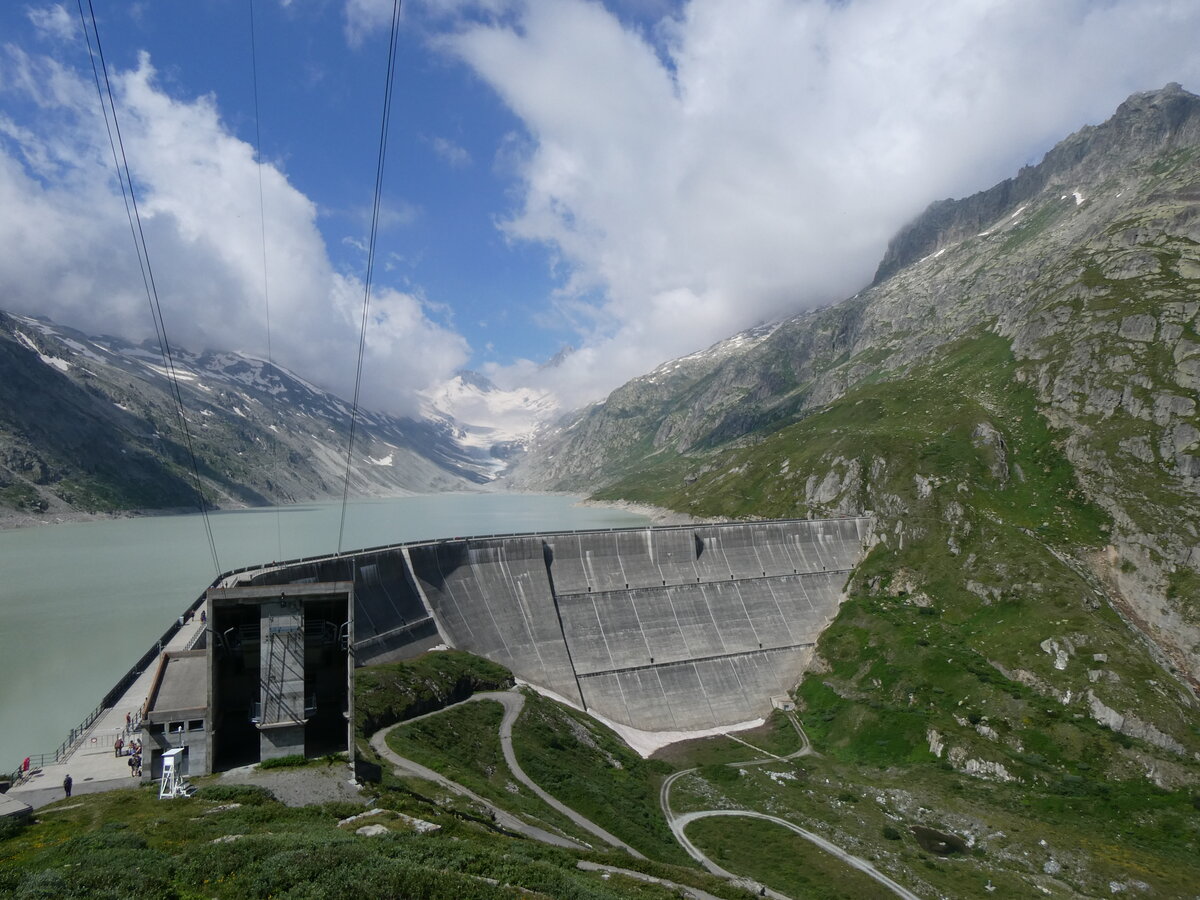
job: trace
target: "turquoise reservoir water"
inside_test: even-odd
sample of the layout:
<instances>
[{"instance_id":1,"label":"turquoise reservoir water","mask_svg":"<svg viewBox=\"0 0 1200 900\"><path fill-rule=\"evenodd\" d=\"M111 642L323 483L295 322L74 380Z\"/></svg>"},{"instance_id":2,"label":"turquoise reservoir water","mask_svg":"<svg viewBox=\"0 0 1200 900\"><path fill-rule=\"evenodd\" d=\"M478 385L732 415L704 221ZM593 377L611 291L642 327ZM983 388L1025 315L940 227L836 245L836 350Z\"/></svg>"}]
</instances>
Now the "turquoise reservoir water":
<instances>
[{"instance_id":1,"label":"turquoise reservoir water","mask_svg":"<svg viewBox=\"0 0 1200 900\"><path fill-rule=\"evenodd\" d=\"M26 754L51 752L167 627L219 574L212 561L201 517L193 515L129 519L0 531L0 772L12 771ZM427 495L352 503L347 510L343 548L347 550L415 540L485 534L635 526L648 523L645 517L622 511L577 505L578 498L553 495L487 493ZM210 515L221 570L336 551L341 504L310 504L217 513Z\"/></svg>"}]
</instances>

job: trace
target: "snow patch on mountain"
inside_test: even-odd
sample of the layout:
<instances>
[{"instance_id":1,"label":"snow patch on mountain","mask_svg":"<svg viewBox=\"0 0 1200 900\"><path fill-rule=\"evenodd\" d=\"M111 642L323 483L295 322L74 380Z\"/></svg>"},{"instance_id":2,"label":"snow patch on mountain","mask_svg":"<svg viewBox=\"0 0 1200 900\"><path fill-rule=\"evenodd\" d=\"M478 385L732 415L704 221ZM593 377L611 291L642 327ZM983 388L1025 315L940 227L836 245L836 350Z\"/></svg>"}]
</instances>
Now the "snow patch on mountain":
<instances>
[{"instance_id":1,"label":"snow patch on mountain","mask_svg":"<svg viewBox=\"0 0 1200 900\"><path fill-rule=\"evenodd\" d=\"M465 371L422 394L421 414L425 419L443 424L456 444L492 477L498 475L514 452L524 449L535 433L553 419L559 410L559 401L552 392L525 387L504 391L479 373Z\"/></svg>"},{"instance_id":2,"label":"snow patch on mountain","mask_svg":"<svg viewBox=\"0 0 1200 900\"><path fill-rule=\"evenodd\" d=\"M13 332L23 346L37 354L41 361L45 364L65 373L72 367L66 360L46 355L42 353L32 339L22 332L18 330Z\"/></svg>"},{"instance_id":3,"label":"snow patch on mountain","mask_svg":"<svg viewBox=\"0 0 1200 900\"><path fill-rule=\"evenodd\" d=\"M682 368L686 368L688 363L700 361L712 362L719 361L749 349L765 340L778 328L781 323L773 322L751 328L694 353L665 362L643 377L654 384L660 379L671 375Z\"/></svg>"}]
</instances>

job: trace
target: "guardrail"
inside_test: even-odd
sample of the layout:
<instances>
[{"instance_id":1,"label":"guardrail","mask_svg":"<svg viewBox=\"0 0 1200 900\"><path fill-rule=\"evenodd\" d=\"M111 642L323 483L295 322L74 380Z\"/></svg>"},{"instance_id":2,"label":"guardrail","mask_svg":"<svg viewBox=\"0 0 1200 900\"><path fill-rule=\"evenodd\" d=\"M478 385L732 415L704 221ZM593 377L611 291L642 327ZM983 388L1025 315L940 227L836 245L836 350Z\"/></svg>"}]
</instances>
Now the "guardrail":
<instances>
[{"instance_id":1,"label":"guardrail","mask_svg":"<svg viewBox=\"0 0 1200 900\"><path fill-rule=\"evenodd\" d=\"M30 755L30 771L51 764L62 762L81 744L91 727L104 711L114 706L116 702L145 670L156 661L163 648L182 628L182 616L173 621L170 627L139 658L104 696L98 705L76 727L71 729L66 738L53 753ZM196 598L184 612L193 614L204 603L206 590ZM21 766L12 775L13 782L19 781L23 771L24 760ZM230 573L225 573L214 580L210 586L215 586Z\"/></svg>"},{"instance_id":2,"label":"guardrail","mask_svg":"<svg viewBox=\"0 0 1200 900\"><path fill-rule=\"evenodd\" d=\"M393 543L337 553L328 553L264 564L260 563L230 570L217 577L209 587L216 587L223 581L233 576L269 569L290 567L305 563L343 559L349 561L354 557L377 553L388 550L416 547L452 541L486 540L519 537L551 537L563 535L627 532L640 532L652 527L658 530L681 530L730 524L754 524L759 520L739 520L735 522L690 523L654 526L649 525L590 529L566 529L554 531L479 534ZM871 520L876 517L871 514L858 516L828 517L809 519L798 518L762 520L771 524L779 524L845 521L850 520Z\"/></svg>"}]
</instances>

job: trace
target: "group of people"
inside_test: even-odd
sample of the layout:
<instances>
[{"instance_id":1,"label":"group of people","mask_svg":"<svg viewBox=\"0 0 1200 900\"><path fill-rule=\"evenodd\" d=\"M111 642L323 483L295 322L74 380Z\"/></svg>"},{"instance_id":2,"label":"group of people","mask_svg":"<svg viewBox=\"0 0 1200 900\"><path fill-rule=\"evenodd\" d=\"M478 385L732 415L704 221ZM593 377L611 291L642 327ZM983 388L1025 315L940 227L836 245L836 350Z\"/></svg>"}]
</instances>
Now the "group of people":
<instances>
[{"instance_id":1,"label":"group of people","mask_svg":"<svg viewBox=\"0 0 1200 900\"><path fill-rule=\"evenodd\" d=\"M130 757L129 765L134 768L134 759L138 761L137 767L140 768L140 763L142 751L142 745L140 740L136 739L130 739L127 743L123 736L119 736L114 743L114 753L117 758L125 754Z\"/></svg>"},{"instance_id":2,"label":"group of people","mask_svg":"<svg viewBox=\"0 0 1200 900\"><path fill-rule=\"evenodd\" d=\"M115 756L119 757L127 754L131 777L140 777L142 773L142 745L140 739L131 737L127 742L123 735L118 737L114 743ZM141 711L137 711L136 718L134 713L126 713L126 732L131 734L140 727Z\"/></svg>"}]
</instances>

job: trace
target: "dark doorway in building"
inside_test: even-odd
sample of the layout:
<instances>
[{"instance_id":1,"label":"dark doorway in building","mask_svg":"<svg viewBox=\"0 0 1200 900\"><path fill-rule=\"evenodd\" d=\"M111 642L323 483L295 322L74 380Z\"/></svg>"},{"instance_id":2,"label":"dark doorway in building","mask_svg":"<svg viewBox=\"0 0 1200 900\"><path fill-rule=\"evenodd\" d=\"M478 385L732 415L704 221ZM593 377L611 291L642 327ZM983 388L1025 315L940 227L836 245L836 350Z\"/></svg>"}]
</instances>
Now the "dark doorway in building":
<instances>
[{"instance_id":1,"label":"dark doorway in building","mask_svg":"<svg viewBox=\"0 0 1200 900\"><path fill-rule=\"evenodd\" d=\"M213 770L222 770L298 753L311 757L349 750L350 648L353 637L353 586L351 582L310 583L211 589L208 593L211 632L210 665Z\"/></svg>"},{"instance_id":2,"label":"dark doorway in building","mask_svg":"<svg viewBox=\"0 0 1200 900\"><path fill-rule=\"evenodd\" d=\"M257 605L227 604L210 604L213 640L210 645L213 670L213 704L214 770L223 770L260 762L260 740L256 720L260 697L260 661L261 639L259 611Z\"/></svg>"},{"instance_id":3,"label":"dark doorway in building","mask_svg":"<svg viewBox=\"0 0 1200 900\"><path fill-rule=\"evenodd\" d=\"M304 605L305 656L304 672L305 686L305 754L311 757L346 751L349 707L349 682L348 671L349 625L346 600L307 601Z\"/></svg>"}]
</instances>

